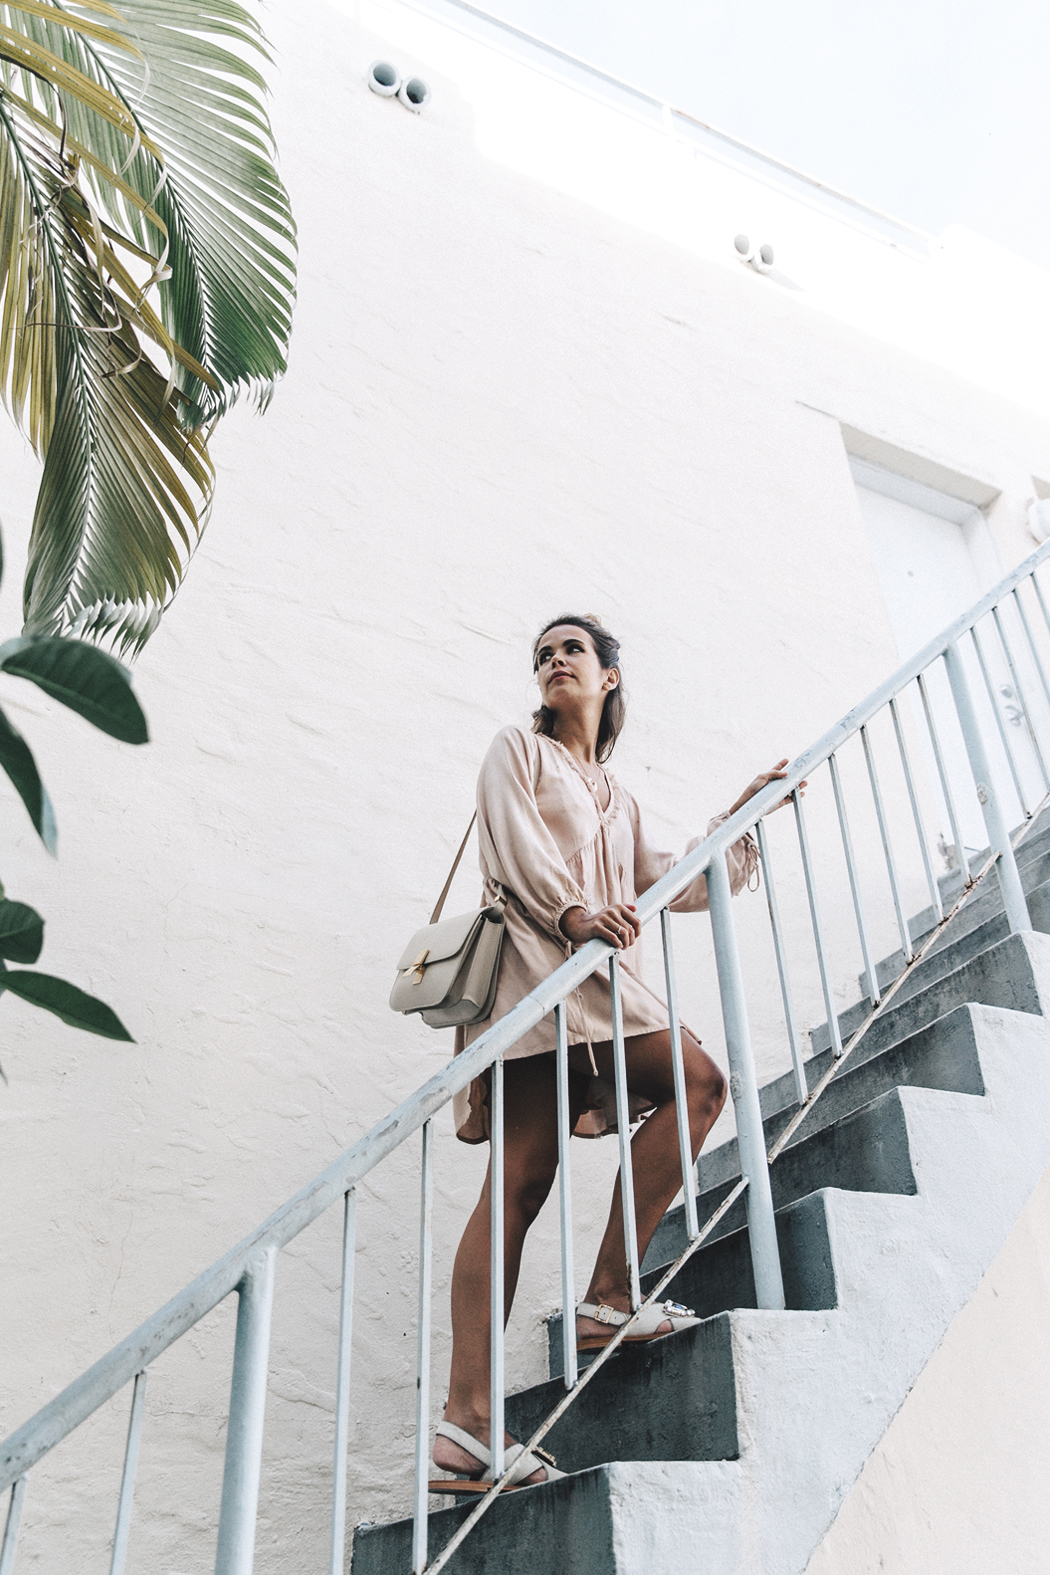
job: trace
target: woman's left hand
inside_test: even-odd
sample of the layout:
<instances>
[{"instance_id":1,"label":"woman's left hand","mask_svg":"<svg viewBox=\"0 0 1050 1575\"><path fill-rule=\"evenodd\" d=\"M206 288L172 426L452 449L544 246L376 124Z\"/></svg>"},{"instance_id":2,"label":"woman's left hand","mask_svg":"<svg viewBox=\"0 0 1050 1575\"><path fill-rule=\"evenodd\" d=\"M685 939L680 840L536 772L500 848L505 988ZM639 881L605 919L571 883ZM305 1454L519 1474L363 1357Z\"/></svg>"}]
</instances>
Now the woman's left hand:
<instances>
[{"instance_id":1,"label":"woman's left hand","mask_svg":"<svg viewBox=\"0 0 1050 1575\"><path fill-rule=\"evenodd\" d=\"M770 770L759 775L752 781L731 807L730 814L734 813L772 781L784 779L787 773L783 768L787 766L788 760L786 756ZM791 803L791 797L786 797L773 807L778 809ZM797 785L801 797L808 783L804 781Z\"/></svg>"}]
</instances>

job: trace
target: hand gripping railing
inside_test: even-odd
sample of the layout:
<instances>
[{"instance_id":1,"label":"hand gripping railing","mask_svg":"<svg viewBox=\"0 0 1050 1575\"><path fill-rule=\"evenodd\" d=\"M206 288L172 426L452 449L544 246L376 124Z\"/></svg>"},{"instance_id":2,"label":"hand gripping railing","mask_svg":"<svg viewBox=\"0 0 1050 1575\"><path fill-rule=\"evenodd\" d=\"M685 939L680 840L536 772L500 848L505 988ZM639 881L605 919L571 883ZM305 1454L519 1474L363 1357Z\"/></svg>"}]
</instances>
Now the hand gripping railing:
<instances>
[{"instance_id":1,"label":"hand gripping railing","mask_svg":"<svg viewBox=\"0 0 1050 1575\"><path fill-rule=\"evenodd\" d=\"M1027 589L1050 636L1050 615L1035 571L1050 555L1048 542L791 764L784 779L770 783L638 899L637 912L643 926L660 916L688 1246L642 1301L629 1131L628 1088L618 954L603 942L591 941L285 1204L0 1445L0 1489L11 1488L0 1553L0 1575L11 1575L30 1468L126 1385L132 1385L128 1438L112 1544L110 1575L123 1575L143 1428L146 1374L150 1364L233 1291L239 1298L216 1558L216 1575L250 1575L253 1566L274 1278L277 1252L341 1198L344 1211L329 1575L340 1575L344 1567L357 1193L358 1183L417 1130L422 1128L412 1569L439 1571L490 1504L506 1476L503 1446L502 1059L516 1042L552 1012L555 1021L565 1396L528 1443L536 1444L614 1353L631 1327L624 1324L590 1367L578 1371L573 1328L575 1293L569 1151L568 1038L565 1001L596 968L608 964L627 1265L632 1309L652 1303L740 1197L745 1196L758 1306L773 1309L785 1306L768 1169L839 1068L984 875L996 868L1011 932L1030 925L1001 796L1003 761L1026 822L1050 799L1050 681L1020 591ZM461 1088L492 1067L491 1417L494 1486L429 1565L427 1540L433 1192L431 1120ZM741 1178L702 1226L697 1215L669 906L701 873L705 874L741 1164ZM757 834L798 1109L767 1155L742 968L731 906L726 851L751 827ZM828 765L869 1013L844 1047L835 1010L835 968L826 943L819 885L799 786ZM790 974L788 937L781 918L764 819L786 796L792 802L813 943L832 1054L830 1067L809 1088ZM838 756L859 733L903 963L896 980L880 985ZM892 821L878 771L873 723L885 709L889 715L933 917L929 933L917 950L907 924ZM945 916L922 811L923 789L909 749L899 697L915 684L961 873L962 896ZM963 842L958 793L975 791L984 819L990 853L975 880ZM961 781L942 734L950 719L931 691L931 678L943 662L973 782ZM1008 679L1025 732L1011 742L996 690L996 666ZM994 735L982 723L961 648L968 640L996 725ZM1023 660L1012 643L1008 624L1023 637ZM1031 788L1034 758L1045 792ZM989 736L1002 758L998 771L989 755Z\"/></svg>"}]
</instances>

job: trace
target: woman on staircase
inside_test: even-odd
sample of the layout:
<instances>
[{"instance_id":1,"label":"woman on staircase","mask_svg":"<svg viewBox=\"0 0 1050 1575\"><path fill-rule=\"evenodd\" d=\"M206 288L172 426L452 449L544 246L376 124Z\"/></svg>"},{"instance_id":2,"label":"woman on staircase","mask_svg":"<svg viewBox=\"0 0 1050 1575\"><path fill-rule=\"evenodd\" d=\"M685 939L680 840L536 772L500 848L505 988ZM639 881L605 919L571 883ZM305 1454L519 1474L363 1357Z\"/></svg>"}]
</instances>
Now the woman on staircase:
<instances>
[{"instance_id":1,"label":"woman on staircase","mask_svg":"<svg viewBox=\"0 0 1050 1575\"><path fill-rule=\"evenodd\" d=\"M604 768L626 720L618 642L594 617L567 614L542 629L532 659L542 701L531 732L513 725L498 733L481 767L477 796L480 857L486 903L506 896L506 929L492 1017L456 1032L458 1053L562 963L574 948L599 937L619 950L626 1067L631 1121L645 1115L631 1142L639 1256L682 1183L667 1006L643 981L635 899L674 866L675 859L646 842L636 801ZM490 1172L457 1252L452 1283L453 1356L447 1405L432 1454L437 1468L471 1479L431 1484L431 1490L462 1492L489 1486L489 1329ZM525 1236L552 1188L558 1157L554 1023L550 1017L515 1043L505 1058L505 1317L510 1314ZM599 969L567 1000L571 1118L575 1135L595 1137L616 1129L609 983ZM630 1312L620 1188L617 1184L586 1297L576 1311L578 1348L591 1351L607 1343ZM684 1025L681 1035L694 1160L725 1101L726 1079ZM488 1079L480 1078L455 1098L456 1134L470 1144L489 1138ZM698 1322L687 1309L669 1303L643 1312L627 1339L650 1340ZM561 1475L550 1459L525 1454L507 1435L507 1462L516 1464L510 1485L538 1484ZM733 845L726 858L734 894L757 872L757 849L749 834ZM710 821L707 835L770 781L784 776L785 760L750 783L729 811ZM706 882L702 874L670 905L675 912L706 909Z\"/></svg>"}]
</instances>

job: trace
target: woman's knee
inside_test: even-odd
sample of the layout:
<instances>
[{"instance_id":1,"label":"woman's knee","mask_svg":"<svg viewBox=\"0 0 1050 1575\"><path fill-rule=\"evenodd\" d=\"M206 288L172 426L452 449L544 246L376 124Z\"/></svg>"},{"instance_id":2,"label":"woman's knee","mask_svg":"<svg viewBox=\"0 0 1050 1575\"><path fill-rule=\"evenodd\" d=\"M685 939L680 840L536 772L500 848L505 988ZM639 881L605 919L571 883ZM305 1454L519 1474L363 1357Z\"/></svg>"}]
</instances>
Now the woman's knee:
<instances>
[{"instance_id":1,"label":"woman's knee","mask_svg":"<svg viewBox=\"0 0 1050 1575\"><path fill-rule=\"evenodd\" d=\"M690 1105L696 1114L708 1117L715 1117L722 1111L727 1095L728 1089L725 1077L719 1067L691 1036L683 1036L683 1050L685 1059L687 1087Z\"/></svg>"},{"instance_id":2,"label":"woman's knee","mask_svg":"<svg viewBox=\"0 0 1050 1575\"><path fill-rule=\"evenodd\" d=\"M505 1207L509 1215L512 1211L529 1226L536 1219L551 1190L556 1171L542 1168L520 1176L506 1175L504 1183Z\"/></svg>"}]
</instances>

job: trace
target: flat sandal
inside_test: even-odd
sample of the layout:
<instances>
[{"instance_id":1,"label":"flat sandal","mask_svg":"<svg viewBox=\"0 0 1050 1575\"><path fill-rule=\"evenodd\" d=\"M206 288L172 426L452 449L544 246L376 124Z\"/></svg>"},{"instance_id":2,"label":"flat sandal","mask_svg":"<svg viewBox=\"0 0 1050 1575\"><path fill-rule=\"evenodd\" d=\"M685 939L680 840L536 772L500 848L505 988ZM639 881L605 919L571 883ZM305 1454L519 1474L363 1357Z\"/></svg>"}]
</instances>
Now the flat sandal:
<instances>
[{"instance_id":1,"label":"flat sandal","mask_svg":"<svg viewBox=\"0 0 1050 1575\"><path fill-rule=\"evenodd\" d=\"M522 1444L511 1444L505 1448L505 1462L514 1466L509 1479L502 1491L512 1491L526 1485L537 1487L563 1477L567 1474L557 1469L554 1459L548 1452L537 1446L532 1452L526 1453ZM487 1446L464 1430L444 1420L436 1427L436 1434L450 1439L481 1462L481 1470L491 1466L491 1454ZM483 1493L492 1488L493 1480L467 1476L437 1479L428 1482L428 1492L435 1494L460 1494ZM523 1480L542 1469L545 1473L545 1482L528 1484Z\"/></svg>"},{"instance_id":2,"label":"flat sandal","mask_svg":"<svg viewBox=\"0 0 1050 1575\"><path fill-rule=\"evenodd\" d=\"M694 1315L695 1311L669 1299L662 1304L650 1306L639 1313L633 1323L631 1332L624 1337L623 1344L649 1342L697 1325L702 1321ZM577 1351L601 1350L611 1342L619 1328L627 1322L630 1315L605 1304L580 1303L576 1310L579 1315L609 1326L608 1334L588 1334L577 1337ZM660 1324L670 1321L672 1330L660 1332Z\"/></svg>"}]
</instances>

